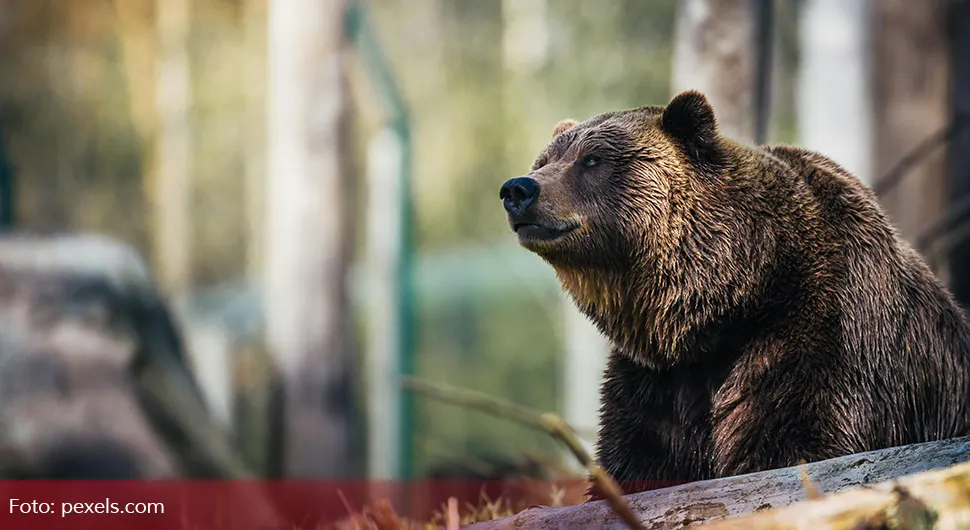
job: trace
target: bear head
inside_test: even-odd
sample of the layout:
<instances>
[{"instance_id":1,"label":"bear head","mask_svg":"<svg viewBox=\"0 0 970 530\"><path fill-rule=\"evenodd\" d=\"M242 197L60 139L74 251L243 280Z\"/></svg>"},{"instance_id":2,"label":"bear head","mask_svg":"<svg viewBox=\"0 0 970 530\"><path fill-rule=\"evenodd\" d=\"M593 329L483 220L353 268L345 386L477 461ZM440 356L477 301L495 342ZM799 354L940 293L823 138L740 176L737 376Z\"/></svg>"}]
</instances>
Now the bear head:
<instances>
[{"instance_id":1,"label":"bear head","mask_svg":"<svg viewBox=\"0 0 970 530\"><path fill-rule=\"evenodd\" d=\"M696 339L712 336L710 325L738 305L746 293L755 290L771 254L770 236L743 212L751 203L743 197L747 175L755 173L758 157L749 149L719 135L714 110L702 93L687 90L673 98L666 106L650 106L597 115L582 123L566 119L555 126L552 139L539 155L527 175L508 180L500 190L509 223L520 244L552 265L564 288L578 305L613 343L647 364L664 365L679 360L685 352L704 348ZM767 237L766 248L751 248L756 236Z\"/></svg>"}]
</instances>

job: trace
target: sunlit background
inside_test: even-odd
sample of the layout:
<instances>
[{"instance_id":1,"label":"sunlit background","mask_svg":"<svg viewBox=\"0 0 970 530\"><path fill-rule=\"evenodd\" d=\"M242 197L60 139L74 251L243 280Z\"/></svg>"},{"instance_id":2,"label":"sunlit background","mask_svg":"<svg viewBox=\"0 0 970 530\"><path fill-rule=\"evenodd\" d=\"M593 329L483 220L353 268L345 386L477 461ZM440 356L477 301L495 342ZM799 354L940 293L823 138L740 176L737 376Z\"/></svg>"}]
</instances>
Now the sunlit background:
<instances>
[{"instance_id":1,"label":"sunlit background","mask_svg":"<svg viewBox=\"0 0 970 530\"><path fill-rule=\"evenodd\" d=\"M902 235L921 250L962 301L970 299L960 255L961 193L970 183L966 154L970 147L957 110L968 108L970 48L955 28L970 23L966 2L829 0L607 0L0 0L0 220L17 232L101 232L134 246L150 264L188 342L190 363L214 417L254 472L267 476L413 478L441 474L496 474L575 467L550 436L497 417L402 392L396 381L401 372L483 392L535 409L559 412L592 443L596 431L597 389L608 346L561 293L551 267L515 244L497 192L503 180L525 173L559 120L668 101L679 89L701 88L715 104L723 132L750 142L795 143L825 152L875 187ZM276 374L291 400L281 406L274 398Z\"/></svg>"}]
</instances>

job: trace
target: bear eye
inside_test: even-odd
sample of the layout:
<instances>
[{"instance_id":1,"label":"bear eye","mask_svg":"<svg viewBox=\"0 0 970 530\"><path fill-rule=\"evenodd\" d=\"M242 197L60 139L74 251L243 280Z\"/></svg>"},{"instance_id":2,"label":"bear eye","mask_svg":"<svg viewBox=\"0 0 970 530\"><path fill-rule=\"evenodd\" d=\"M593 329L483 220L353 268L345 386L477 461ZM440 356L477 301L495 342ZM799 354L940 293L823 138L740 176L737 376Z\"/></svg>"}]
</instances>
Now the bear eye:
<instances>
[{"instance_id":1,"label":"bear eye","mask_svg":"<svg viewBox=\"0 0 970 530\"><path fill-rule=\"evenodd\" d=\"M598 166L601 162L600 158L594 155L588 155L582 159L581 163L583 167L590 168Z\"/></svg>"}]
</instances>

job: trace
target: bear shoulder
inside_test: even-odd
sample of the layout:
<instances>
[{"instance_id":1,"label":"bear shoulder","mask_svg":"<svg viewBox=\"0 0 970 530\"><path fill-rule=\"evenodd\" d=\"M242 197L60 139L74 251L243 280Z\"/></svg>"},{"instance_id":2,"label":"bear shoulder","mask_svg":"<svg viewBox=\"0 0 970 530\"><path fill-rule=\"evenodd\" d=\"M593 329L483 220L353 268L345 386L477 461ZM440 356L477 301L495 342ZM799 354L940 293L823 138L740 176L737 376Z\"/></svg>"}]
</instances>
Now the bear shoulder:
<instances>
[{"instance_id":1,"label":"bear shoulder","mask_svg":"<svg viewBox=\"0 0 970 530\"><path fill-rule=\"evenodd\" d=\"M843 241L851 240L857 237L864 237L872 243L879 242L907 252L908 247L897 235L896 231L871 188L843 166L824 154L800 147L785 145L776 145L763 148L766 154L782 162L809 190L816 204L820 221L837 232L836 237Z\"/></svg>"}]
</instances>

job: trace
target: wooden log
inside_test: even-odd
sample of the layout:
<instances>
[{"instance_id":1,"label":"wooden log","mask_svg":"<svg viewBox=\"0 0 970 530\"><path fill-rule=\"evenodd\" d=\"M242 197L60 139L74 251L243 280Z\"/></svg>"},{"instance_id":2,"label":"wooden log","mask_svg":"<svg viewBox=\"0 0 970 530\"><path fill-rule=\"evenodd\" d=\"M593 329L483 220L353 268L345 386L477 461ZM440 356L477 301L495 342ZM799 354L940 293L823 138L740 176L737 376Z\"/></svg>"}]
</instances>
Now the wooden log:
<instances>
[{"instance_id":1,"label":"wooden log","mask_svg":"<svg viewBox=\"0 0 970 530\"><path fill-rule=\"evenodd\" d=\"M943 468L970 461L970 436L949 440L923 443L856 454L800 466L698 482L625 496L631 507L647 528L683 528L759 511L783 507L809 499L802 476L804 471L817 491L825 495L860 486L872 485L912 474ZM510 517L466 526L470 530L570 528L594 528L625 529L625 525L603 500L574 506L557 508L539 507L530 509Z\"/></svg>"},{"instance_id":2,"label":"wooden log","mask_svg":"<svg viewBox=\"0 0 970 530\"><path fill-rule=\"evenodd\" d=\"M212 420L187 360L179 330L144 261L134 249L111 239L97 236L32 237L13 235L0 238L0 477L43 479L72 478L158 479L182 477L244 479L253 476L240 461L227 437ZM269 523L278 520L273 507L247 487L238 492L260 510L256 517Z\"/></svg>"},{"instance_id":3,"label":"wooden log","mask_svg":"<svg viewBox=\"0 0 970 530\"><path fill-rule=\"evenodd\" d=\"M798 503L785 508L717 522L708 526L714 530L807 529L832 529L872 530L888 528L913 529L953 529L970 527L970 464L965 463L941 470L926 472L879 484L869 488L856 488L816 500Z\"/></svg>"},{"instance_id":4,"label":"wooden log","mask_svg":"<svg viewBox=\"0 0 970 530\"><path fill-rule=\"evenodd\" d=\"M137 354L130 327L116 317L121 300L105 295L126 290L122 284L144 272L123 266L123 258L106 247L104 253L86 256L74 245L44 245L35 240L19 239L0 242L0 427L0 477L44 479L83 478L173 478L179 474L181 466L175 453L155 434L150 418L141 410L128 368ZM94 259L116 264L115 275L111 279L91 273L87 268L99 268Z\"/></svg>"},{"instance_id":5,"label":"wooden log","mask_svg":"<svg viewBox=\"0 0 970 530\"><path fill-rule=\"evenodd\" d=\"M181 391L179 398L184 406L208 415L202 393L192 373L180 332L168 306L156 290L154 279L146 263L134 249L109 238L92 235L71 235L38 237L14 234L0 238L0 322L10 342L15 341L19 346L6 354L47 355L51 360L50 369L78 364L93 369L98 366L118 368L118 379L103 382L103 387L135 384L131 390L138 406L146 408L148 420L163 433L168 433L188 444L181 433L188 428L182 413L176 418L163 411L169 408L135 382L144 372L163 373L165 381L156 384ZM234 477L231 471L205 462L207 458L194 455L179 464L180 474ZM117 353L117 359L108 361L108 353L93 352L90 358L73 349L86 347L88 338ZM57 342L59 333L68 333L77 338L75 342ZM30 363L35 361L15 356L14 361Z\"/></svg>"}]
</instances>

